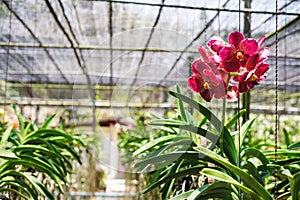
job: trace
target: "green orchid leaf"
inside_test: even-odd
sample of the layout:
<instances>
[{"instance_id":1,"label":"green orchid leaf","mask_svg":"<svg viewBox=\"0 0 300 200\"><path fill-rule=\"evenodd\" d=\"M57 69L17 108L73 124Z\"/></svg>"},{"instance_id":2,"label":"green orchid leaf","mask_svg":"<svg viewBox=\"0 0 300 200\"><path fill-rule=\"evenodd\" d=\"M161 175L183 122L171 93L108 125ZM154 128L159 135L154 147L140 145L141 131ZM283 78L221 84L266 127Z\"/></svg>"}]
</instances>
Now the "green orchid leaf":
<instances>
[{"instance_id":1,"label":"green orchid leaf","mask_svg":"<svg viewBox=\"0 0 300 200\"><path fill-rule=\"evenodd\" d=\"M179 112L182 118L185 122L188 122L185 109L183 105L183 104L182 100L178 99L177 100L177 106L179 110ZM180 89L178 85L176 85L176 89L177 93L181 94Z\"/></svg>"},{"instance_id":2,"label":"green orchid leaf","mask_svg":"<svg viewBox=\"0 0 300 200\"><path fill-rule=\"evenodd\" d=\"M206 148L198 146L198 147L194 148L201 153L214 160L225 167L229 170L233 172L234 174L238 175L243 182L247 183L248 187L256 193L261 195L261 197L265 200L272 200L272 198L271 196L259 182L245 172L237 166L236 166L232 164L224 158L212 151Z\"/></svg>"},{"instance_id":3,"label":"green orchid leaf","mask_svg":"<svg viewBox=\"0 0 300 200\"><path fill-rule=\"evenodd\" d=\"M258 170L255 166L251 161L245 161L241 167L243 169L247 169L254 178L262 185L264 185L264 183L260 175Z\"/></svg>"},{"instance_id":4,"label":"green orchid leaf","mask_svg":"<svg viewBox=\"0 0 300 200\"><path fill-rule=\"evenodd\" d=\"M291 150L287 149L277 149L277 152L276 152L278 156L289 156L290 158L295 157L300 157L300 151ZM264 150L264 155L267 157L274 157L275 155L275 151L273 150L266 150L265 152Z\"/></svg>"},{"instance_id":5,"label":"green orchid leaf","mask_svg":"<svg viewBox=\"0 0 300 200\"><path fill-rule=\"evenodd\" d=\"M0 158L7 159L19 159L15 154L15 153L10 150L2 149L0 149Z\"/></svg>"},{"instance_id":6,"label":"green orchid leaf","mask_svg":"<svg viewBox=\"0 0 300 200\"><path fill-rule=\"evenodd\" d=\"M170 194L172 190L173 186L175 182L175 179L169 179L164 185L161 189L160 192L161 190L161 195L163 199L167 199L167 198ZM169 169L166 175L167 176L171 174L177 173L181 166L183 162L183 160L178 160L173 164L175 165L171 166L170 171Z\"/></svg>"},{"instance_id":7,"label":"green orchid leaf","mask_svg":"<svg viewBox=\"0 0 300 200\"><path fill-rule=\"evenodd\" d=\"M230 176L229 175L217 170L209 168L205 168L200 172L203 174L207 176L215 179L221 181L231 184L242 190L244 192L250 196L251 196L252 199L260 199L264 200L260 195L256 193L251 189L243 185L234 179Z\"/></svg>"},{"instance_id":8,"label":"green orchid leaf","mask_svg":"<svg viewBox=\"0 0 300 200\"><path fill-rule=\"evenodd\" d=\"M43 184L34 177L29 174L25 174L25 176L38 191L44 196L50 199L50 200L54 200L55 199L54 197L47 189Z\"/></svg>"},{"instance_id":9,"label":"green orchid leaf","mask_svg":"<svg viewBox=\"0 0 300 200\"><path fill-rule=\"evenodd\" d=\"M179 136L175 135L168 135L170 136L165 136L157 138L158 139L153 140L148 143L144 145L140 148L136 150L133 154L133 156L136 156L152 148L157 145L162 144L160 143L165 143L172 140L177 137Z\"/></svg>"},{"instance_id":10,"label":"green orchid leaf","mask_svg":"<svg viewBox=\"0 0 300 200\"><path fill-rule=\"evenodd\" d=\"M187 175L198 175L199 173L205 166L196 166L198 167L193 167L183 170L176 172L177 173L170 174L156 181L150 185L145 189L144 188L143 193L146 193L163 184L170 180L175 179L173 178L178 178L183 177Z\"/></svg>"},{"instance_id":11,"label":"green orchid leaf","mask_svg":"<svg viewBox=\"0 0 300 200\"><path fill-rule=\"evenodd\" d=\"M300 172L297 172L297 173L293 175L293 177L294 187L291 187L292 195L292 200L299 200L300 198Z\"/></svg>"},{"instance_id":12,"label":"green orchid leaf","mask_svg":"<svg viewBox=\"0 0 300 200\"><path fill-rule=\"evenodd\" d=\"M0 148L3 147L1 148L5 148L5 146L8 141L8 140L13 128L14 127L10 126L3 132L1 140Z\"/></svg>"},{"instance_id":13,"label":"green orchid leaf","mask_svg":"<svg viewBox=\"0 0 300 200\"><path fill-rule=\"evenodd\" d=\"M229 160L236 165L237 165L237 163L238 157L236 148L233 139L230 134L227 128L223 126L222 128L222 124L221 121L210 111L199 103L190 98L175 92L170 91L169 93L173 96L187 103L198 111L206 117L216 129L221 136L223 132L224 140L224 151Z\"/></svg>"},{"instance_id":14,"label":"green orchid leaf","mask_svg":"<svg viewBox=\"0 0 300 200\"><path fill-rule=\"evenodd\" d=\"M0 182L0 188L4 188L6 186L13 186L15 188L22 188L22 191L28 195L26 196L30 196L36 200L38 199L37 193L30 187L30 185L23 180L22 181L21 176L12 176L6 175L8 176L3 177Z\"/></svg>"},{"instance_id":15,"label":"green orchid leaf","mask_svg":"<svg viewBox=\"0 0 300 200\"><path fill-rule=\"evenodd\" d=\"M50 116L44 123L41 128L48 128L49 125L55 117L57 115L55 114L54 114Z\"/></svg>"},{"instance_id":16,"label":"green orchid leaf","mask_svg":"<svg viewBox=\"0 0 300 200\"><path fill-rule=\"evenodd\" d=\"M292 175L289 169L284 169L286 170L281 171L281 174L286 176L288 178L290 186L291 198L291 200L298 200L300 197L300 172L295 173L297 174Z\"/></svg>"},{"instance_id":17,"label":"green orchid leaf","mask_svg":"<svg viewBox=\"0 0 300 200\"><path fill-rule=\"evenodd\" d=\"M175 128L177 128L181 130L184 130L198 134L204 137L205 137L213 142L215 142L218 140L219 136L213 133L212 132L202 128L187 124L183 123L179 121L173 120L156 120L151 122L151 125L162 126L170 127Z\"/></svg>"},{"instance_id":18,"label":"green orchid leaf","mask_svg":"<svg viewBox=\"0 0 300 200\"><path fill-rule=\"evenodd\" d=\"M219 181L217 181L211 184L207 184L199 188L192 193L191 194L187 199L189 200L198 199L208 199L213 198L232 199L238 199L238 198L234 192L232 187L228 183Z\"/></svg>"},{"instance_id":19,"label":"green orchid leaf","mask_svg":"<svg viewBox=\"0 0 300 200\"><path fill-rule=\"evenodd\" d=\"M288 146L288 149L292 150L297 149L299 149L300 147L300 141L293 143Z\"/></svg>"},{"instance_id":20,"label":"green orchid leaf","mask_svg":"<svg viewBox=\"0 0 300 200\"><path fill-rule=\"evenodd\" d=\"M20 197L21 197L26 200L32 200L32 197L30 197L26 196L19 191L15 189L9 188L0 188L0 192L10 192L10 193L18 195Z\"/></svg>"},{"instance_id":21,"label":"green orchid leaf","mask_svg":"<svg viewBox=\"0 0 300 200\"><path fill-rule=\"evenodd\" d=\"M245 158L243 157L250 158L255 157L261 161L262 165L266 165L269 164L269 160L266 157L260 150L253 148L248 148L244 149L241 153L241 158Z\"/></svg>"},{"instance_id":22,"label":"green orchid leaf","mask_svg":"<svg viewBox=\"0 0 300 200\"><path fill-rule=\"evenodd\" d=\"M185 192L171 198L169 199L172 200L180 200L187 199L193 192L193 190L191 190L186 192Z\"/></svg>"},{"instance_id":23,"label":"green orchid leaf","mask_svg":"<svg viewBox=\"0 0 300 200\"><path fill-rule=\"evenodd\" d=\"M157 169L158 168L161 168L169 165L175 161L179 159L187 159L196 160L200 158L198 157L202 155L198 153L200 152L192 151L176 151L178 152L168 153L170 154L158 155L158 156L145 159L135 164L135 167L139 167L143 169L144 168L148 165L155 165Z\"/></svg>"},{"instance_id":24,"label":"green orchid leaf","mask_svg":"<svg viewBox=\"0 0 300 200\"><path fill-rule=\"evenodd\" d=\"M225 123L225 127L228 129L232 128L235 124L237 124L238 119L243 116L246 112L246 109L243 109L241 110L232 117Z\"/></svg>"},{"instance_id":25,"label":"green orchid leaf","mask_svg":"<svg viewBox=\"0 0 300 200\"><path fill-rule=\"evenodd\" d=\"M242 125L242 126L239 132L239 134L236 134L234 140L235 138L235 145L237 149L240 149L242 145L246 135L248 134L251 129L251 127L253 124L255 120L256 119L252 119L247 121ZM240 135L240 140L239 140L238 136Z\"/></svg>"},{"instance_id":26,"label":"green orchid leaf","mask_svg":"<svg viewBox=\"0 0 300 200\"><path fill-rule=\"evenodd\" d=\"M290 133L286 130L288 129L283 128L284 137L286 146L288 149L290 145L290 140L289 135Z\"/></svg>"},{"instance_id":27,"label":"green orchid leaf","mask_svg":"<svg viewBox=\"0 0 300 200\"><path fill-rule=\"evenodd\" d=\"M17 111L16 105L12 105L14 111L18 119L19 125L19 127L21 135L25 134L24 133L25 126L23 117L18 110Z\"/></svg>"}]
</instances>

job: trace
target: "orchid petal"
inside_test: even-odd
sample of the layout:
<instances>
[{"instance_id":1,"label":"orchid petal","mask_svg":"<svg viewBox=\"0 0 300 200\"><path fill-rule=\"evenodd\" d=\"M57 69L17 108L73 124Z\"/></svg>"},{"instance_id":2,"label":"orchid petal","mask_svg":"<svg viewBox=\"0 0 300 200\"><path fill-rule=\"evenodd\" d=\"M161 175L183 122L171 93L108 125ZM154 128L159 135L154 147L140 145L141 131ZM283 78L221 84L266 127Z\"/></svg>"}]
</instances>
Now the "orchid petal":
<instances>
[{"instance_id":1,"label":"orchid petal","mask_svg":"<svg viewBox=\"0 0 300 200\"><path fill-rule=\"evenodd\" d=\"M242 41L241 42L239 47L240 51L247 55L251 55L255 54L258 50L258 44L256 40L247 38Z\"/></svg>"},{"instance_id":2,"label":"orchid petal","mask_svg":"<svg viewBox=\"0 0 300 200\"><path fill-rule=\"evenodd\" d=\"M269 58L270 54L270 49L268 47L264 47L260 49L258 53L260 54L260 61L263 61Z\"/></svg>"},{"instance_id":3,"label":"orchid petal","mask_svg":"<svg viewBox=\"0 0 300 200\"><path fill-rule=\"evenodd\" d=\"M246 81L246 77L248 76L248 72L246 72L242 74L239 76L239 79L238 90L240 93L244 93L247 92L248 89Z\"/></svg>"},{"instance_id":4,"label":"orchid petal","mask_svg":"<svg viewBox=\"0 0 300 200\"><path fill-rule=\"evenodd\" d=\"M198 50L200 54L203 59L203 61L208 63L209 61L210 63L210 59L208 54L204 46L200 46L198 49Z\"/></svg>"},{"instance_id":5,"label":"orchid petal","mask_svg":"<svg viewBox=\"0 0 300 200\"><path fill-rule=\"evenodd\" d=\"M207 64L200 59L196 59L192 64L192 72L195 74L200 74L206 69L208 69L209 71L210 68Z\"/></svg>"},{"instance_id":6,"label":"orchid petal","mask_svg":"<svg viewBox=\"0 0 300 200\"><path fill-rule=\"evenodd\" d=\"M200 75L198 74L196 74L188 78L188 85L190 88L191 89L195 92L202 92L204 90L203 85L204 81Z\"/></svg>"},{"instance_id":7,"label":"orchid petal","mask_svg":"<svg viewBox=\"0 0 300 200\"><path fill-rule=\"evenodd\" d=\"M255 54L252 54L254 55L250 56L246 64L246 69L249 71L253 70L259 62L260 61L260 57L258 53Z\"/></svg>"},{"instance_id":8,"label":"orchid petal","mask_svg":"<svg viewBox=\"0 0 300 200\"><path fill-rule=\"evenodd\" d=\"M230 84L232 85L229 85L229 89L226 96L227 101L232 102L237 101L239 96L238 89L238 87L234 85Z\"/></svg>"},{"instance_id":9,"label":"orchid petal","mask_svg":"<svg viewBox=\"0 0 300 200\"><path fill-rule=\"evenodd\" d=\"M266 36L264 35L260 37L257 41L259 47L261 47L264 42L266 38Z\"/></svg>"},{"instance_id":10,"label":"orchid petal","mask_svg":"<svg viewBox=\"0 0 300 200\"><path fill-rule=\"evenodd\" d=\"M200 94L205 101L210 102L212 100L213 94L211 90L205 90L202 92L200 92Z\"/></svg>"},{"instance_id":11,"label":"orchid petal","mask_svg":"<svg viewBox=\"0 0 300 200\"><path fill-rule=\"evenodd\" d=\"M232 59L234 56L235 58L235 52L233 51L235 51L232 46L225 46L220 52L220 56L221 60L226 62L227 61L233 60Z\"/></svg>"},{"instance_id":12,"label":"orchid petal","mask_svg":"<svg viewBox=\"0 0 300 200\"><path fill-rule=\"evenodd\" d=\"M234 59L230 62L223 62L222 66L225 71L228 72L237 72L240 68L239 61L236 59Z\"/></svg>"},{"instance_id":13,"label":"orchid petal","mask_svg":"<svg viewBox=\"0 0 300 200\"><path fill-rule=\"evenodd\" d=\"M219 79L220 83L215 89L214 87L214 97L219 99L224 97L225 96L227 91L226 90L226 84L223 79Z\"/></svg>"},{"instance_id":14,"label":"orchid petal","mask_svg":"<svg viewBox=\"0 0 300 200\"><path fill-rule=\"evenodd\" d=\"M261 63L257 68L255 73L257 77L261 77L263 75L267 72L269 68L269 64L265 63Z\"/></svg>"},{"instance_id":15,"label":"orchid petal","mask_svg":"<svg viewBox=\"0 0 300 200\"><path fill-rule=\"evenodd\" d=\"M237 31L235 31L231 33L228 38L228 43L232 45L237 49L239 46L240 42L244 39L244 35L241 33Z\"/></svg>"},{"instance_id":16,"label":"orchid petal","mask_svg":"<svg viewBox=\"0 0 300 200\"><path fill-rule=\"evenodd\" d=\"M220 37L214 36L208 41L207 45L211 52L217 54L219 54L220 50L225 46L225 43Z\"/></svg>"},{"instance_id":17,"label":"orchid petal","mask_svg":"<svg viewBox=\"0 0 300 200\"><path fill-rule=\"evenodd\" d=\"M218 86L220 82L216 75L213 71L209 70L205 70L204 69L203 74L205 78L204 79L208 82L213 84L217 86L217 84Z\"/></svg>"}]
</instances>

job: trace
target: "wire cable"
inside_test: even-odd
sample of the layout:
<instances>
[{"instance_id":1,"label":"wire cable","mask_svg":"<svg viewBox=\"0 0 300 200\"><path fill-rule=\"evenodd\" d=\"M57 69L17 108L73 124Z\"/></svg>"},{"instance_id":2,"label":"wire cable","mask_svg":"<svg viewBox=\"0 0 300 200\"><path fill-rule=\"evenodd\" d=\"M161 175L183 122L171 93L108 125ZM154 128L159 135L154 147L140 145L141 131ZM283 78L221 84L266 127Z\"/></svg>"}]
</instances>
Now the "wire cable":
<instances>
[{"instance_id":1,"label":"wire cable","mask_svg":"<svg viewBox=\"0 0 300 200\"><path fill-rule=\"evenodd\" d=\"M278 56L277 58L278 52L278 14L276 14L275 17L276 22L275 29L275 38L276 42L275 47L275 133L274 137L275 141L274 146L275 144L274 155L275 155L274 162L275 169L274 190L274 199L276 200L278 191L277 190L277 160L278 136L279 122L278 103ZM275 1L276 13L278 13L278 0Z\"/></svg>"},{"instance_id":2,"label":"wire cable","mask_svg":"<svg viewBox=\"0 0 300 200\"><path fill-rule=\"evenodd\" d=\"M5 108L7 101L7 88L8 76L8 72L10 56L10 48L8 47L6 51L6 62L5 75L4 92L4 101L3 108L4 112L3 117L3 121L5 121ZM11 39L12 22L12 14L10 11L9 18L9 27L8 32L9 30L8 37L8 43L10 43ZM12 5L12 0L10 0L10 4Z\"/></svg>"}]
</instances>

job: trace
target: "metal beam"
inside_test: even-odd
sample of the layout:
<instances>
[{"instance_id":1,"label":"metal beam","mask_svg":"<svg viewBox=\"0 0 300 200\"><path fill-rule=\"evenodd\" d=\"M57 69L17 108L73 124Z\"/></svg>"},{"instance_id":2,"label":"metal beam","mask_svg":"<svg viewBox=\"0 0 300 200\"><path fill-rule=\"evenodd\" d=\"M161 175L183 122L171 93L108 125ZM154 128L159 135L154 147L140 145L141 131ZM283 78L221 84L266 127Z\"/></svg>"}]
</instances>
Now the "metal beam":
<instances>
[{"instance_id":1,"label":"metal beam","mask_svg":"<svg viewBox=\"0 0 300 200\"><path fill-rule=\"evenodd\" d=\"M284 12L282 11L277 13L273 11L262 11L250 9L240 9L242 10L236 9L217 8L199 7L191 6L187 6L168 4L160 4L150 3L140 2L130 1L110 0L89 0L89 1L108 2L116 3L129 4L133 4L143 6L154 6L158 7L163 6L167 8L178 8L183 9L200 10L211 11L228 12L243 13L262 14L271 14L286 15L290 15L299 16L300 14L300 13L294 12Z\"/></svg>"},{"instance_id":2,"label":"metal beam","mask_svg":"<svg viewBox=\"0 0 300 200\"><path fill-rule=\"evenodd\" d=\"M33 98L7 98L5 103L3 98L0 98L0 105L5 105L12 104L26 106L26 105L33 106L46 106L69 107L85 107L89 108L94 106L92 102L85 99L65 99L49 100ZM134 103L118 102L114 102L113 101L111 105L109 100L105 101L101 100L101 101L97 100L95 103L95 108L114 108L118 109L123 108L142 108L146 109L151 108L158 108L173 109L177 107L174 103L163 102L157 103ZM300 108L296 107L289 107L287 108L283 106L278 106L278 113L281 115L300 115ZM274 106L266 106L268 105L263 106L254 104L253 106L252 113L274 114ZM227 110L231 110L236 109L235 105L231 104L232 106L228 106ZM218 109L218 107L211 106L211 109Z\"/></svg>"},{"instance_id":3,"label":"metal beam","mask_svg":"<svg viewBox=\"0 0 300 200\"><path fill-rule=\"evenodd\" d=\"M0 42L0 47L20 47L25 48L23 47L32 48L37 48L58 49L73 49L73 48L77 49L86 50L107 51L144 51L162 53L183 53L192 53L199 54L197 50L188 50L172 49L156 48L146 47L148 48L121 47L113 47L113 48L101 46L91 45L77 45L73 47L67 45L51 44L44 44L40 45L35 43L19 43L9 42L11 43L4 42ZM278 55L278 58L283 58L300 59L300 55L287 55L289 56L282 55ZM270 57L274 57L276 56L272 54ZM9 50L12 51L13 49Z\"/></svg>"}]
</instances>

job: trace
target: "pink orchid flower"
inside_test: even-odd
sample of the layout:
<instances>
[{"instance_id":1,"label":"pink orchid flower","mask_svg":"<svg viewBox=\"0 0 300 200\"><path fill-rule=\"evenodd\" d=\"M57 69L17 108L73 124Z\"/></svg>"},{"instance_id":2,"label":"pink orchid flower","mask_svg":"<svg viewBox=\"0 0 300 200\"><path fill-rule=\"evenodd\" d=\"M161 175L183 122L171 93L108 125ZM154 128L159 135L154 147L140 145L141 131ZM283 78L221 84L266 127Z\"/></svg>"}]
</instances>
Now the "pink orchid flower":
<instances>
[{"instance_id":1,"label":"pink orchid flower","mask_svg":"<svg viewBox=\"0 0 300 200\"><path fill-rule=\"evenodd\" d=\"M256 53L250 57L246 64L246 71L245 71L238 77L239 85L239 91L240 93L244 93L248 91L249 89L253 89L255 87L254 86L263 81L266 79L267 72L269 68L269 64L262 62L265 60L261 58L259 53Z\"/></svg>"},{"instance_id":2,"label":"pink orchid flower","mask_svg":"<svg viewBox=\"0 0 300 200\"><path fill-rule=\"evenodd\" d=\"M222 61L222 66L226 72L238 72L241 66L242 68L246 63L249 57L254 54L257 53L259 47L259 43L254 39L244 38L243 34L237 31L234 31L229 35L228 40L228 44L220 50L219 54Z\"/></svg>"},{"instance_id":3,"label":"pink orchid flower","mask_svg":"<svg viewBox=\"0 0 300 200\"><path fill-rule=\"evenodd\" d=\"M228 102L234 102L238 100L239 94L238 87L235 85L231 83L229 83L228 88L227 95L226 93L226 98Z\"/></svg>"},{"instance_id":4,"label":"pink orchid flower","mask_svg":"<svg viewBox=\"0 0 300 200\"><path fill-rule=\"evenodd\" d=\"M256 85L265 80L270 65L264 62L270 57L270 49L262 46L267 36L262 36L257 40L250 38L245 38L243 34L237 31L235 31L228 35L228 44L219 37L214 36L208 41L207 45L211 53L208 53L204 47L200 46L198 50L201 56L201 58L195 60L192 64L193 75L188 80L188 85L193 91L198 93L208 102L212 100L212 98L222 98L226 96L227 101L236 101L239 97L239 93L244 93L251 89Z\"/></svg>"},{"instance_id":5,"label":"pink orchid flower","mask_svg":"<svg viewBox=\"0 0 300 200\"><path fill-rule=\"evenodd\" d=\"M224 81L218 72L217 66L215 65L215 61L211 59L210 55L208 54L207 53L204 47L200 47L199 50L200 55L201 54L202 58L196 59L192 64L192 68L193 74L188 80L188 84L189 86L194 92L198 92L205 100L209 102L213 97L217 98L221 98L225 96L226 94L226 85Z\"/></svg>"}]
</instances>

